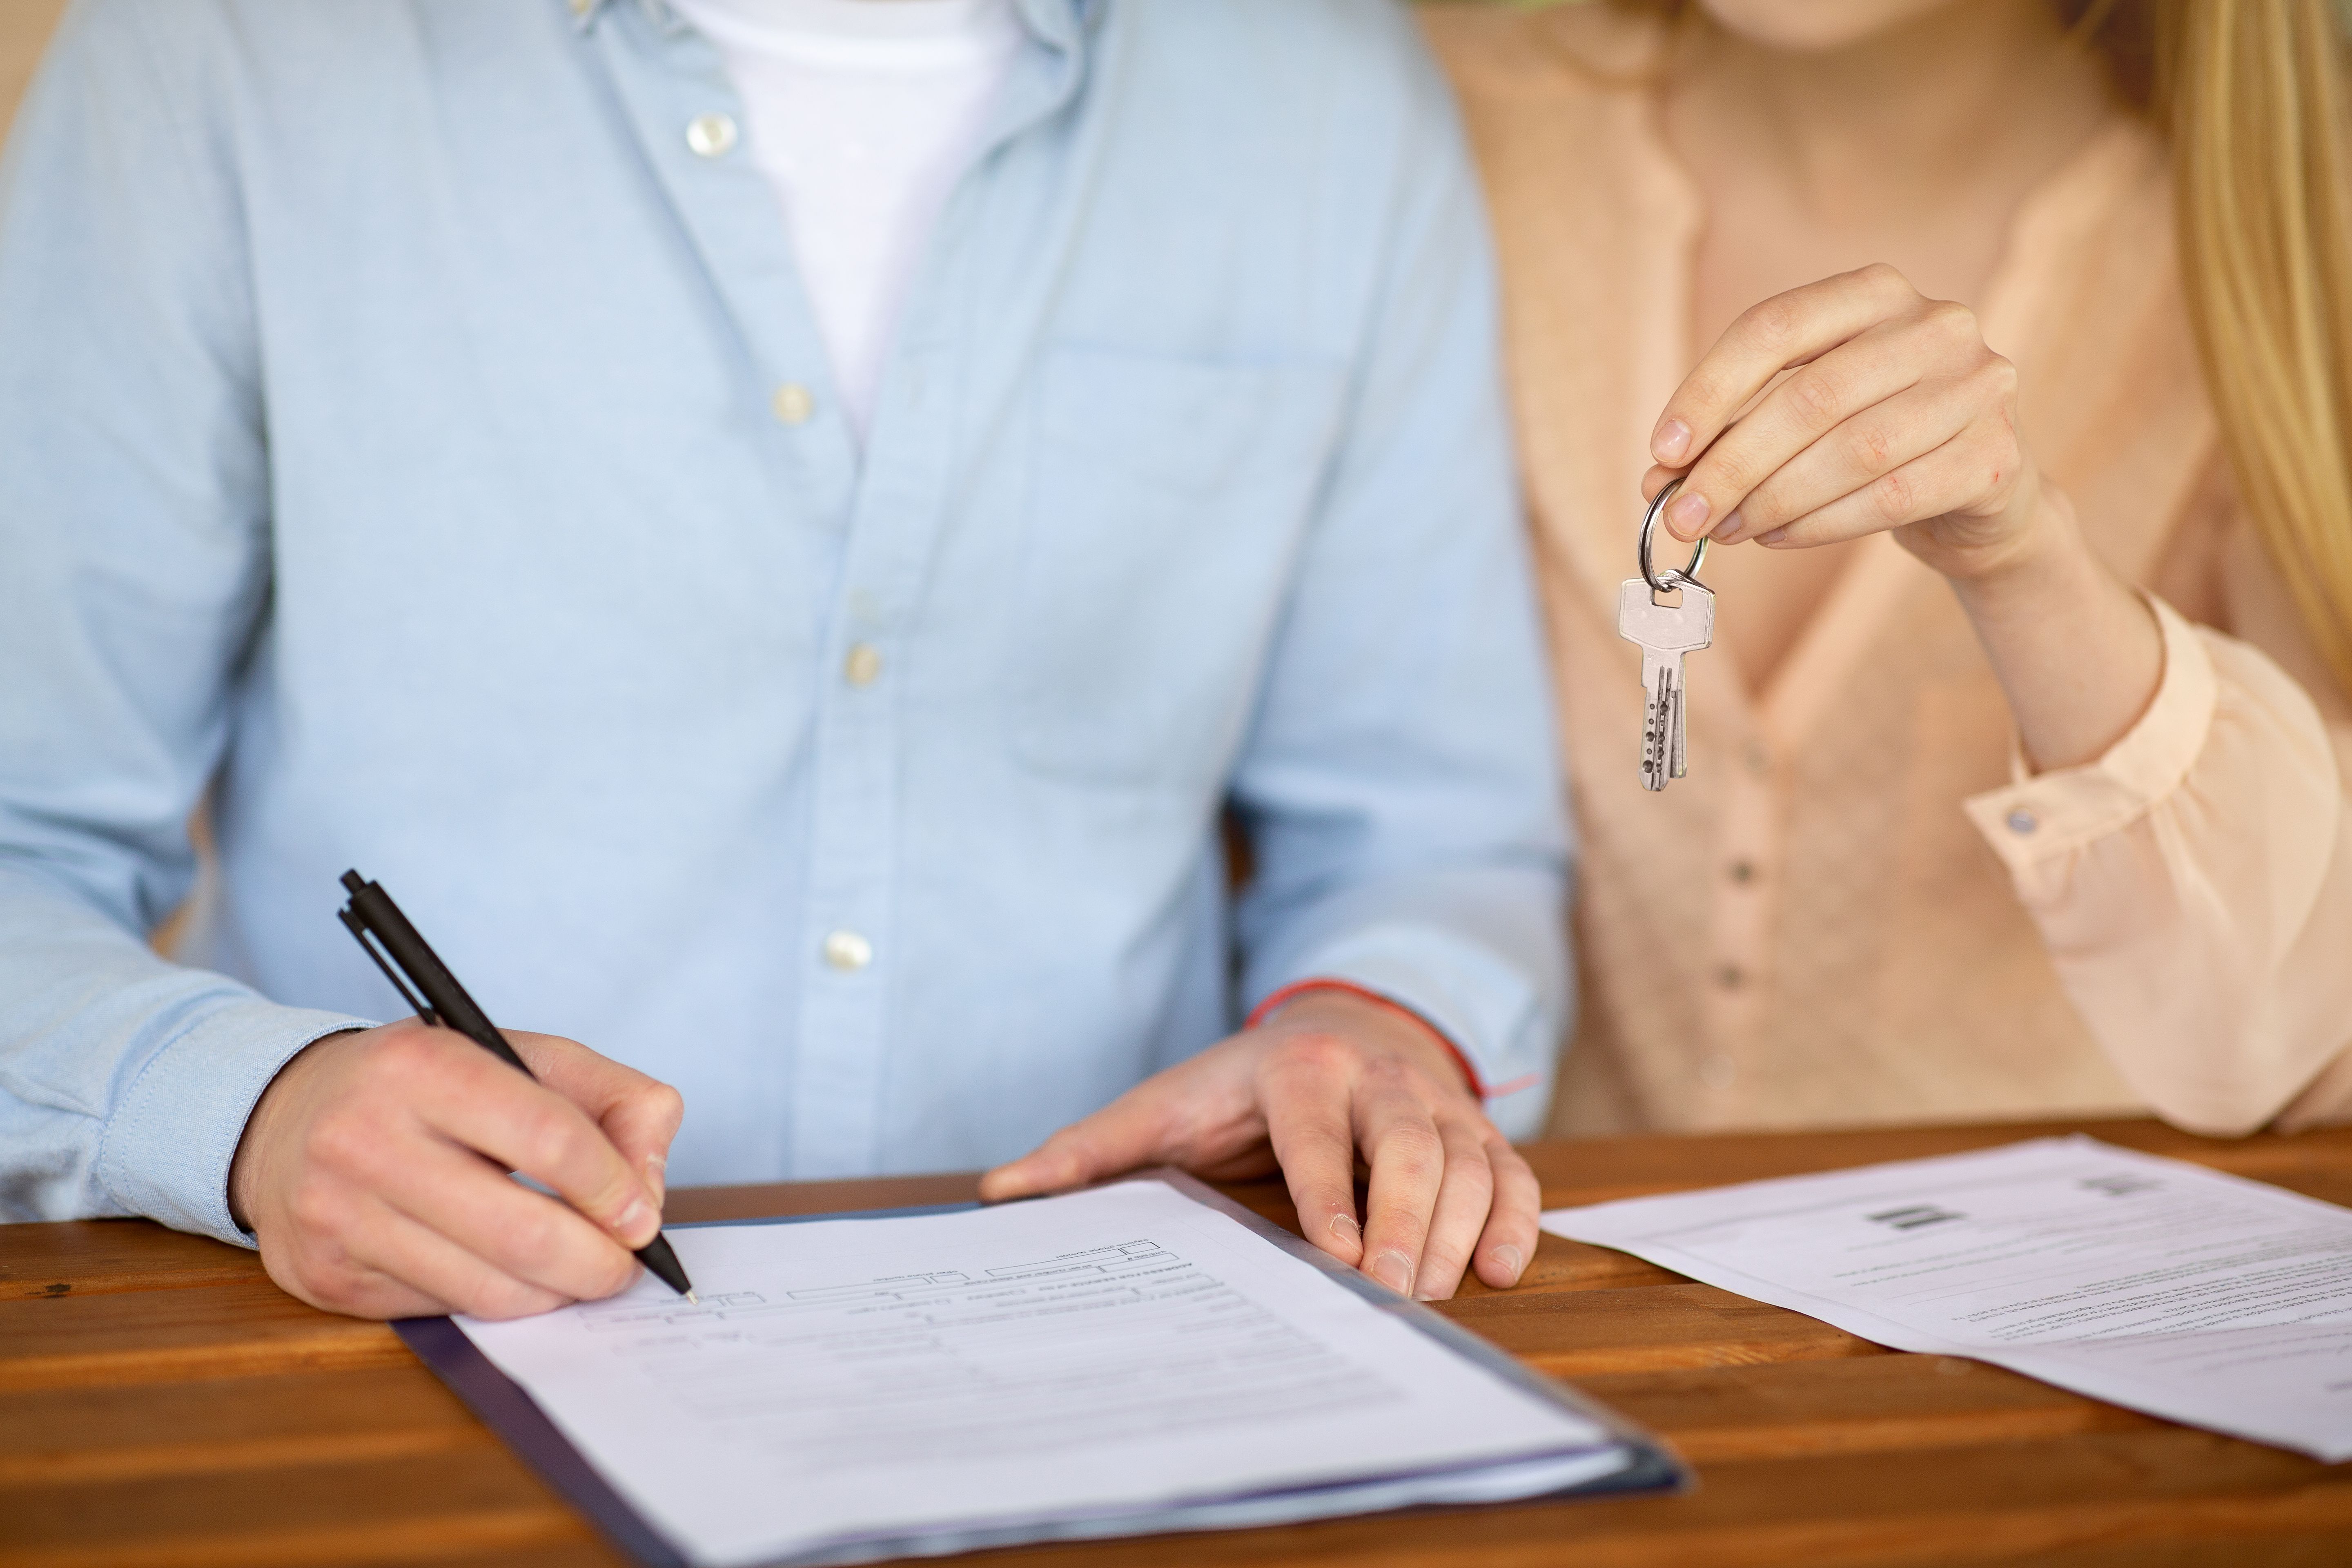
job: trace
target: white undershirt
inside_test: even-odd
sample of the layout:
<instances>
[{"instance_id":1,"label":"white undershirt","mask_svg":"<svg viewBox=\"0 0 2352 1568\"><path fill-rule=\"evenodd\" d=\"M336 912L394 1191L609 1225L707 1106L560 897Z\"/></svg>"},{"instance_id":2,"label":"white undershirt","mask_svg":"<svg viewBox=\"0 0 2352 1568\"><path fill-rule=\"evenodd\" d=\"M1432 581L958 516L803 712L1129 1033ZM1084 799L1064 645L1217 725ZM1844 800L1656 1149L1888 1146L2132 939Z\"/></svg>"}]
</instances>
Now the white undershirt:
<instances>
[{"instance_id":1,"label":"white undershirt","mask_svg":"<svg viewBox=\"0 0 2352 1568\"><path fill-rule=\"evenodd\" d=\"M782 201L809 300L851 424L861 436L867 425L897 318L934 220L975 153L1023 36L1011 0L670 0L673 8L717 47L748 114L748 151Z\"/></svg>"}]
</instances>

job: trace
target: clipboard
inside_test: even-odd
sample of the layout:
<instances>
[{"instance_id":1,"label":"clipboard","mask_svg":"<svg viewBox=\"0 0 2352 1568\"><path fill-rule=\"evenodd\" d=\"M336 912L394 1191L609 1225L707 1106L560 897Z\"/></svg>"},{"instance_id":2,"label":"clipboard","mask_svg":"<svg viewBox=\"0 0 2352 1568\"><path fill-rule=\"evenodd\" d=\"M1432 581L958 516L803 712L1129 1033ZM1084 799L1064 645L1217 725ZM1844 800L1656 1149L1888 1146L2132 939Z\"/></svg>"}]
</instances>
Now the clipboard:
<instances>
[{"instance_id":1,"label":"clipboard","mask_svg":"<svg viewBox=\"0 0 2352 1568\"><path fill-rule=\"evenodd\" d=\"M1160 1181L1225 1216L1499 1380L1602 1429L1622 1447L1628 1462L1603 1477L1551 1492L1507 1500L1517 1504L1561 1499L1687 1491L1696 1484L1690 1470L1665 1443L1615 1413L1533 1370L1423 1304L1397 1297L1307 1242L1182 1172L1161 1168L1119 1179ZM399 1320L391 1325L405 1344L520 1458L643 1568L693 1568L692 1564L611 1486L522 1388L498 1368L449 1317ZM1055 1541L1094 1540L1252 1527L1388 1510L1330 1506L1335 1494L1360 1489L1360 1482L1318 1488L1286 1487L1254 1504L1251 1499L961 1531L924 1530L898 1537L872 1539L777 1560L772 1568L817 1568ZM667 1227L680 1229L901 1217L977 1209L978 1202L889 1209L709 1222ZM1413 1514L1445 1512L1482 1504L1423 1504L1399 1511Z\"/></svg>"}]
</instances>

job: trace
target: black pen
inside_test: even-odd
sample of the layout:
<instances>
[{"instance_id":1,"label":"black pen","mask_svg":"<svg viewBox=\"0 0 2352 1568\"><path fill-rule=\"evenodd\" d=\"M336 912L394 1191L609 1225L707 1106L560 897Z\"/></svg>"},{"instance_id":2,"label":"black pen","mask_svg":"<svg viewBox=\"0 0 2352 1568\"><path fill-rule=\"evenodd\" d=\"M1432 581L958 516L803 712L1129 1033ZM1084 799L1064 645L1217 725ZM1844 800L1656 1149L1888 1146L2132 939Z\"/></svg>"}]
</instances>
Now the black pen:
<instances>
[{"instance_id":1,"label":"black pen","mask_svg":"<svg viewBox=\"0 0 2352 1568\"><path fill-rule=\"evenodd\" d=\"M351 897L338 916L398 992L426 1023L452 1028L530 1077L530 1071L379 884L364 880L355 870L347 870L340 879ZM699 1302L667 1239L658 1233L634 1254L649 1271L691 1302ZM421 1001L400 978L404 973L424 996Z\"/></svg>"}]
</instances>

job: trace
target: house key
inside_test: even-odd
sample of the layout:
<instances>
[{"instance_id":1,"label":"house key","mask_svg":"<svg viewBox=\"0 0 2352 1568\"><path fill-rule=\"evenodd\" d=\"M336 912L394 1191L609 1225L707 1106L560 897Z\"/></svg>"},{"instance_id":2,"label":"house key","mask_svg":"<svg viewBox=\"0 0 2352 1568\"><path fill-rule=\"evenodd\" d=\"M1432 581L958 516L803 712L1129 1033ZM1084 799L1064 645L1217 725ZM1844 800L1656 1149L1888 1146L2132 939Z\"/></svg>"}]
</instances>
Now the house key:
<instances>
[{"instance_id":1,"label":"house key","mask_svg":"<svg viewBox=\"0 0 2352 1568\"><path fill-rule=\"evenodd\" d=\"M1687 773L1683 672L1685 654L1711 646L1715 595L1696 578L1709 542L1702 535L1685 566L1657 571L1652 561L1653 538L1662 510L1682 482L1679 478L1670 481L1649 504L1640 534L1639 561L1642 575L1621 584L1619 635L1642 647L1645 715L1642 765L1644 788L1655 792Z\"/></svg>"}]
</instances>

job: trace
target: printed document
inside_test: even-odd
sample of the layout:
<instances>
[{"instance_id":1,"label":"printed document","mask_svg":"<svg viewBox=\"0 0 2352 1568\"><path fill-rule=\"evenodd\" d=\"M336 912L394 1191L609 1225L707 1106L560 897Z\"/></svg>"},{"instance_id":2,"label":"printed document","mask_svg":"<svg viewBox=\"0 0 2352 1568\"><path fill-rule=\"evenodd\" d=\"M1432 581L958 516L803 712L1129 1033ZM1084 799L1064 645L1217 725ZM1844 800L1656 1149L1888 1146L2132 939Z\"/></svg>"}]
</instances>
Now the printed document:
<instances>
[{"instance_id":1,"label":"printed document","mask_svg":"<svg viewBox=\"0 0 2352 1568\"><path fill-rule=\"evenodd\" d=\"M1228 1505L1230 1516L1193 1512L1171 1525L1254 1522L1431 1501L1535 1495L1625 1468L1632 1457L1618 1435L1471 1359L1220 1211L1149 1179L1040 1201L932 1215L670 1230L670 1239L703 1298L698 1309L648 1278L621 1296L513 1322L454 1320L660 1534L697 1564L746 1564L839 1550L845 1543Z\"/></svg>"},{"instance_id":2,"label":"printed document","mask_svg":"<svg viewBox=\"0 0 2352 1568\"><path fill-rule=\"evenodd\" d=\"M2076 1138L2035 1140L1988 1151L1547 1212L1543 1227L1558 1236L1623 1250L1713 1286L1798 1311L1892 1348L1979 1358L2117 1405L2333 1460L2352 1458L2352 1210L2201 1167Z\"/></svg>"}]
</instances>

